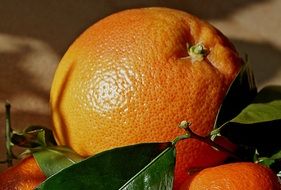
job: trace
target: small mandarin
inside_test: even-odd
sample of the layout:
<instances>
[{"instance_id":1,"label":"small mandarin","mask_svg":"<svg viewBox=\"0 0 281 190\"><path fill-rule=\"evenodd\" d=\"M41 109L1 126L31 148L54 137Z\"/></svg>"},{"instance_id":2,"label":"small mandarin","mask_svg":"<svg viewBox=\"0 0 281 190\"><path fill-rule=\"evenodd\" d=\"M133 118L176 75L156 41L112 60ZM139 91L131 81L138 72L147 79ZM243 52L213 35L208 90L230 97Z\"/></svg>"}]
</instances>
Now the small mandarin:
<instances>
[{"instance_id":1,"label":"small mandarin","mask_svg":"<svg viewBox=\"0 0 281 190\"><path fill-rule=\"evenodd\" d=\"M218 166L205 169L197 173L192 176L182 185L181 190L280 190L281 188L278 178L270 169L265 167L258 164L247 162L236 163L226 164Z\"/></svg>"},{"instance_id":2,"label":"small mandarin","mask_svg":"<svg viewBox=\"0 0 281 190\"><path fill-rule=\"evenodd\" d=\"M30 157L25 158L20 162L16 165L7 169L1 173L0 174L0 190L31 190L33 189L46 179L46 177L41 170L33 156L28 156Z\"/></svg>"}]
</instances>

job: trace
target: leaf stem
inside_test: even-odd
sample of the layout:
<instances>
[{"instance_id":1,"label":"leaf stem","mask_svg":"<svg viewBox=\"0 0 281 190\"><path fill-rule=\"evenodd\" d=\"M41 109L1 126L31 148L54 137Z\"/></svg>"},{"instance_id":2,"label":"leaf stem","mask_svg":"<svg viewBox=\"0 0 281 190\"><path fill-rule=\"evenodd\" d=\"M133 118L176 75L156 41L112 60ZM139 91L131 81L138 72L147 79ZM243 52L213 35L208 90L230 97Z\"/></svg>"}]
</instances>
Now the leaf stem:
<instances>
[{"instance_id":1,"label":"leaf stem","mask_svg":"<svg viewBox=\"0 0 281 190\"><path fill-rule=\"evenodd\" d=\"M7 163L8 167L12 166L13 164L13 160L15 157L12 151L13 144L11 142L11 138L13 130L12 131L11 124L11 119L10 112L11 106L9 102L6 102L5 105L5 142L6 142L5 146L6 150L6 156L7 156L6 160L0 162L1 163Z\"/></svg>"},{"instance_id":2,"label":"leaf stem","mask_svg":"<svg viewBox=\"0 0 281 190\"><path fill-rule=\"evenodd\" d=\"M172 141L172 145L175 146L177 142L181 141L181 140L190 138L190 134L188 133L186 133L177 137ZM179 125L178 127L182 129L185 129L191 125L191 123L187 121L182 121Z\"/></svg>"},{"instance_id":3,"label":"leaf stem","mask_svg":"<svg viewBox=\"0 0 281 190\"><path fill-rule=\"evenodd\" d=\"M232 157L238 160L240 160L242 159L238 157L235 153L228 149L213 141L211 139L209 136L204 137L199 135L198 135L191 130L190 127L186 127L188 128L185 128L186 132L190 134L190 138L193 138L205 143L211 146L216 149L227 153Z\"/></svg>"},{"instance_id":4,"label":"leaf stem","mask_svg":"<svg viewBox=\"0 0 281 190\"><path fill-rule=\"evenodd\" d=\"M186 121L182 121L178 126L186 131L186 134L179 136L173 141L172 142L173 146L174 145L179 141L183 139L186 139L191 138L196 139L207 144L220 151L222 151L228 153L229 155L237 160L241 160L242 159L235 154L235 153L228 149L218 144L211 139L211 136L202 136L198 135L191 130L190 125L191 127L191 122Z\"/></svg>"}]
</instances>

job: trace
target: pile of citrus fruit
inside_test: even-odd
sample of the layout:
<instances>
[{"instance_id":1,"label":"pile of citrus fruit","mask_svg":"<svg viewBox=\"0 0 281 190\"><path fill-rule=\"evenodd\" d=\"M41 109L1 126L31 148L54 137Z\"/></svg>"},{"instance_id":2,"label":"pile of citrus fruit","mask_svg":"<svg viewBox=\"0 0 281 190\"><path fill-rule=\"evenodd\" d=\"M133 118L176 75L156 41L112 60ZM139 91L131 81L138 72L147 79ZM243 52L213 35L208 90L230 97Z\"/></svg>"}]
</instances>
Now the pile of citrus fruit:
<instances>
[{"instance_id":1,"label":"pile of citrus fruit","mask_svg":"<svg viewBox=\"0 0 281 190\"><path fill-rule=\"evenodd\" d=\"M69 48L59 64L55 74L50 94L50 102L52 113L54 137L59 145L66 145L82 156L87 157L115 148L141 143L160 142L167 142L182 134L182 130L177 127L182 120L187 120L192 123L190 127L193 132L201 136L208 136L213 129L219 109L228 90L244 63L233 46L226 37L211 25L185 12L166 8L143 8L123 11L107 17L94 24L79 36ZM196 139L187 139L176 143L176 160L174 184L174 189L281 189L277 176L269 169L254 163L234 163L221 165L229 156L228 152L218 151L209 145ZM0 189L31 189L46 178L39 174L31 158L10 169L0 175ZM219 144L231 150L235 150L235 145L225 139L220 139ZM200 168L198 172L189 175L189 171ZM18 176L16 180L10 180L14 175Z\"/></svg>"}]
</instances>

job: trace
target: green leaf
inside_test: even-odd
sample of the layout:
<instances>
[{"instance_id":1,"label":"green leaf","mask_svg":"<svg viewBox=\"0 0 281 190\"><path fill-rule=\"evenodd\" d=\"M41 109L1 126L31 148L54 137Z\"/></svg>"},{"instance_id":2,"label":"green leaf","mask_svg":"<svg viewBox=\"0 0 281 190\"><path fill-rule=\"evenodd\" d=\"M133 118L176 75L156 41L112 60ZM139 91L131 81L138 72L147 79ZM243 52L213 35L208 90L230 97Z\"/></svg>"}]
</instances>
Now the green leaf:
<instances>
[{"instance_id":1,"label":"green leaf","mask_svg":"<svg viewBox=\"0 0 281 190\"><path fill-rule=\"evenodd\" d=\"M252 104L248 105L238 116L231 120L231 122L239 123L244 124L252 124L257 123L268 122L281 119L281 86L267 86L259 92Z\"/></svg>"},{"instance_id":2,"label":"green leaf","mask_svg":"<svg viewBox=\"0 0 281 190\"><path fill-rule=\"evenodd\" d=\"M173 173L175 161L175 147L170 143L149 143L145 144L140 144L118 148L103 152L78 163L71 166L52 176L36 188L41 190L50 189L93 189L97 190L126 189L147 189L148 187L152 189L172 189L173 179Z\"/></svg>"},{"instance_id":3,"label":"green leaf","mask_svg":"<svg viewBox=\"0 0 281 190\"><path fill-rule=\"evenodd\" d=\"M281 160L281 149L280 151L271 156L271 159L277 160Z\"/></svg>"},{"instance_id":4,"label":"green leaf","mask_svg":"<svg viewBox=\"0 0 281 190\"><path fill-rule=\"evenodd\" d=\"M46 177L52 176L53 175L65 168L81 161L83 158L71 150L65 147L61 147L58 146L54 147L49 147L45 148L33 153L33 155L41 170L42 170Z\"/></svg>"},{"instance_id":5,"label":"green leaf","mask_svg":"<svg viewBox=\"0 0 281 190\"><path fill-rule=\"evenodd\" d=\"M259 163L268 167L271 167L273 169L278 170L276 171L281 170L281 166L279 164L275 164L281 161L281 150L278 151L278 152L274 154L270 157L258 157L258 154L257 156L257 160L254 162Z\"/></svg>"},{"instance_id":6,"label":"green leaf","mask_svg":"<svg viewBox=\"0 0 281 190\"><path fill-rule=\"evenodd\" d=\"M268 158L269 157L262 157L258 158L257 162L262 164L268 167L269 167L273 164L274 164L276 160L280 160L281 158L281 151L278 152L272 156Z\"/></svg>"},{"instance_id":7,"label":"green leaf","mask_svg":"<svg viewBox=\"0 0 281 190\"><path fill-rule=\"evenodd\" d=\"M52 146L56 145L56 143L51 130L45 127L41 126L34 125L27 128L23 131L21 132L13 131L13 133L11 137L11 142L15 145L26 148L34 148L39 147Z\"/></svg>"},{"instance_id":8,"label":"green leaf","mask_svg":"<svg viewBox=\"0 0 281 190\"><path fill-rule=\"evenodd\" d=\"M244 108L253 100L257 93L257 89L255 83L254 77L250 64L246 59L246 63L241 67L241 69L235 79L230 86L223 101L218 113L214 127L214 128L218 128L221 126L226 122L230 120L240 113L243 108Z\"/></svg>"},{"instance_id":9,"label":"green leaf","mask_svg":"<svg viewBox=\"0 0 281 190\"><path fill-rule=\"evenodd\" d=\"M274 161L276 160L265 157L261 157L260 159L259 157L258 163L259 163L265 166L269 167L276 162Z\"/></svg>"},{"instance_id":10,"label":"green leaf","mask_svg":"<svg viewBox=\"0 0 281 190\"><path fill-rule=\"evenodd\" d=\"M281 149L281 143L280 139L281 133L281 86L267 86L260 91L257 95L254 101L250 104L239 114L234 118L223 125L219 130L221 135L226 137L233 142L237 144L254 147L263 155L270 155L274 152Z\"/></svg>"}]
</instances>

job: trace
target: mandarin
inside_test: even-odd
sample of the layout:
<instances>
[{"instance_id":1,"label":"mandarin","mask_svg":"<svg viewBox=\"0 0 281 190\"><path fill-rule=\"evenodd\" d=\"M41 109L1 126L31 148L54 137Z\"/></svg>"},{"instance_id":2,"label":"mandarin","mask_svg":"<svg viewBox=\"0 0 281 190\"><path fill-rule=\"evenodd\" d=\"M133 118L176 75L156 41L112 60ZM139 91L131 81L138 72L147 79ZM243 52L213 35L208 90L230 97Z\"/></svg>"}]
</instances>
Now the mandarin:
<instances>
[{"instance_id":1,"label":"mandarin","mask_svg":"<svg viewBox=\"0 0 281 190\"><path fill-rule=\"evenodd\" d=\"M181 190L214 190L212 189L219 190L280 190L281 188L278 178L270 169L258 164L247 162L240 162L238 163L234 163L226 164L210 168L207 168L199 172L188 178L188 180L182 185Z\"/></svg>"},{"instance_id":2,"label":"mandarin","mask_svg":"<svg viewBox=\"0 0 281 190\"><path fill-rule=\"evenodd\" d=\"M36 161L33 156L28 156L30 157L25 158L22 160L16 165L7 169L1 173L0 174L0 190L31 190L33 189L42 182L46 179L46 177L38 165Z\"/></svg>"},{"instance_id":3,"label":"mandarin","mask_svg":"<svg viewBox=\"0 0 281 190\"><path fill-rule=\"evenodd\" d=\"M83 156L89 156L109 149L138 143L171 141L183 132L177 126L183 119L192 122L191 129L196 133L203 136L208 135L214 126L215 119L226 92L239 71L243 63L233 46L225 36L209 24L187 13L178 10L154 7L128 10L116 13L101 20L90 27L77 38L64 55L56 70L51 89L50 100L55 136L59 145L67 145ZM205 167L219 163L227 157L225 153L216 151L208 145L193 139L177 143L177 150L175 180L175 188L188 177L187 169L194 167Z\"/></svg>"}]
</instances>

